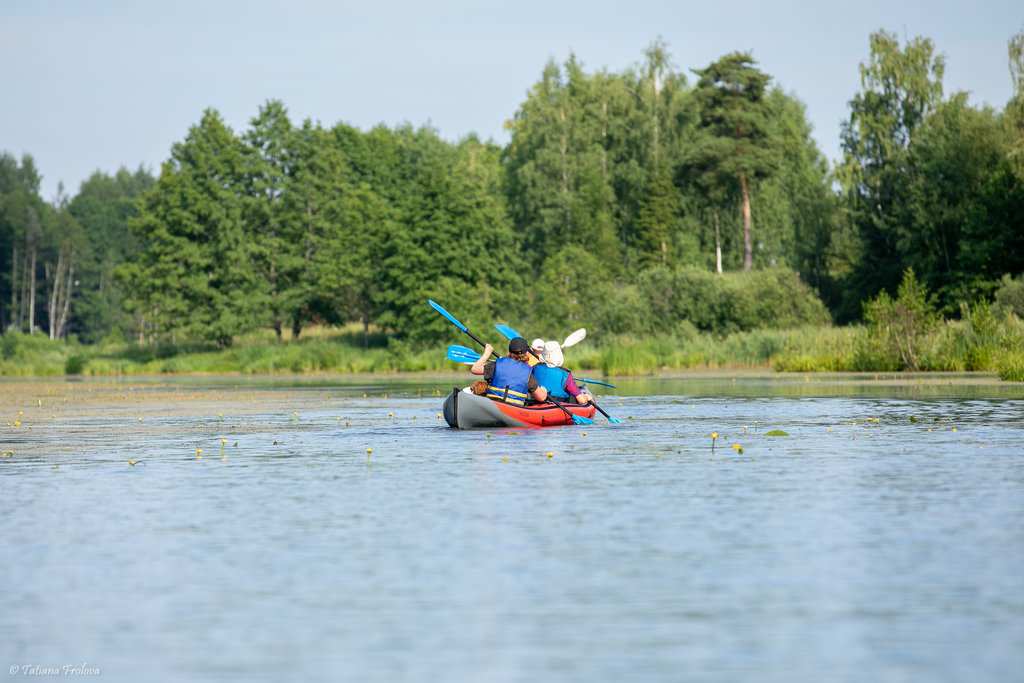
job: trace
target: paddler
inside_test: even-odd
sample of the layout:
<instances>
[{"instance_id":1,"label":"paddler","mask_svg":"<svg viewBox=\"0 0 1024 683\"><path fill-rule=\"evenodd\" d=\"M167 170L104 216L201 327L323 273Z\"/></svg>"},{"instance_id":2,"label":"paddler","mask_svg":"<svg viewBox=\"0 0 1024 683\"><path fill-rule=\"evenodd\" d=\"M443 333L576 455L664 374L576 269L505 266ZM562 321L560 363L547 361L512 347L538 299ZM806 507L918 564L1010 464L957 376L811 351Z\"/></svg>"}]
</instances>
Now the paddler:
<instances>
[{"instance_id":1,"label":"paddler","mask_svg":"<svg viewBox=\"0 0 1024 683\"><path fill-rule=\"evenodd\" d=\"M528 342L523 337L515 337L509 341L508 355L492 362L487 361L494 349L490 344L486 344L482 356L469 368L473 375L482 375L487 383L487 397L515 405L525 405L527 399L531 394L537 402L544 402L547 397L547 390L539 384L527 359L530 355Z\"/></svg>"},{"instance_id":2,"label":"paddler","mask_svg":"<svg viewBox=\"0 0 1024 683\"><path fill-rule=\"evenodd\" d=\"M592 395L579 389L570 371L562 366L564 358L560 345L557 341L549 341L544 343L539 363L533 369L533 373L542 387L546 389L549 396L558 401L568 401L570 396L575 398L576 402L584 404L592 400Z\"/></svg>"}]
</instances>

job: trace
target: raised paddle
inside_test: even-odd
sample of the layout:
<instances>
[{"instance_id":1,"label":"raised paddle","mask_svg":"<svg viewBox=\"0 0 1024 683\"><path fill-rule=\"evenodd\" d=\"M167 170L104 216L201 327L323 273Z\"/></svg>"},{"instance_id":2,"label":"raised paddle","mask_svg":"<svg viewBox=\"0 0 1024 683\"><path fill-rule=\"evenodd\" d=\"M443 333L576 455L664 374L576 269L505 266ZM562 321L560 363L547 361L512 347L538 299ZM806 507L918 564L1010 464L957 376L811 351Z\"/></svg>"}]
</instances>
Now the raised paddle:
<instances>
[{"instance_id":1,"label":"raised paddle","mask_svg":"<svg viewBox=\"0 0 1024 683\"><path fill-rule=\"evenodd\" d=\"M447 359L457 362L468 364L474 363L480 357L479 353L467 347L453 344L448 347L447 354ZM579 377L575 379L581 383L596 384L613 388L617 388L616 385L586 378Z\"/></svg>"},{"instance_id":2,"label":"raised paddle","mask_svg":"<svg viewBox=\"0 0 1024 683\"><path fill-rule=\"evenodd\" d=\"M584 339L586 335L586 331L584 328L580 328L567 336L566 339L562 342L561 347L564 349L575 345Z\"/></svg>"},{"instance_id":3,"label":"raised paddle","mask_svg":"<svg viewBox=\"0 0 1024 683\"><path fill-rule=\"evenodd\" d=\"M428 303L438 312L482 346L486 347L486 344L468 330L466 326L464 325L437 303L428 299ZM573 414L558 403L549 397L547 400L561 409L571 419L573 423L579 425L584 424L594 424L594 421L585 417Z\"/></svg>"},{"instance_id":4,"label":"raised paddle","mask_svg":"<svg viewBox=\"0 0 1024 683\"><path fill-rule=\"evenodd\" d=\"M464 332L484 348L487 345L475 335L467 329L467 327L460 322L441 306L432 300L428 300L429 305L451 322L459 329Z\"/></svg>"}]
</instances>

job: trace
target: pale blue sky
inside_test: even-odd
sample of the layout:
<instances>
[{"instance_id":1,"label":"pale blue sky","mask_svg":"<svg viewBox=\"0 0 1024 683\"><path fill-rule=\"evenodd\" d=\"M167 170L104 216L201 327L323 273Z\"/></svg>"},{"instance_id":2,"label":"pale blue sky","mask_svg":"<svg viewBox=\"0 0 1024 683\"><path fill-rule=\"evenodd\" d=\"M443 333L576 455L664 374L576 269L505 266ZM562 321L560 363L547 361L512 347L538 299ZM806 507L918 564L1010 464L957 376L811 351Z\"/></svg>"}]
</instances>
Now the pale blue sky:
<instances>
[{"instance_id":1,"label":"pale blue sky","mask_svg":"<svg viewBox=\"0 0 1024 683\"><path fill-rule=\"evenodd\" d=\"M377 124L431 125L452 142L472 132L504 145L508 139L502 124L512 117L550 58L561 64L573 52L588 71L621 71L642 61L644 49L659 37L667 43L675 67L688 73L733 50L751 50L761 69L805 103L820 148L831 160L839 157L839 123L847 114L847 103L860 89L858 65L869 57L869 34L882 28L904 37L927 36L947 59L945 91L970 90L972 103L1002 109L1012 93L1005 46L1012 35L1024 29L1024 4L1002 0L856 0L840 3L801 0L712 2L625 0L483 2L462 0L348 2L321 0L198 0L151 2L144 0L0 0L0 151L32 154L43 177L42 195L53 199L59 180L71 196L92 172L144 165L154 172L207 106L217 109L237 132L243 130L266 99L282 99L295 123L308 117L327 126L343 121L365 131Z\"/></svg>"}]
</instances>

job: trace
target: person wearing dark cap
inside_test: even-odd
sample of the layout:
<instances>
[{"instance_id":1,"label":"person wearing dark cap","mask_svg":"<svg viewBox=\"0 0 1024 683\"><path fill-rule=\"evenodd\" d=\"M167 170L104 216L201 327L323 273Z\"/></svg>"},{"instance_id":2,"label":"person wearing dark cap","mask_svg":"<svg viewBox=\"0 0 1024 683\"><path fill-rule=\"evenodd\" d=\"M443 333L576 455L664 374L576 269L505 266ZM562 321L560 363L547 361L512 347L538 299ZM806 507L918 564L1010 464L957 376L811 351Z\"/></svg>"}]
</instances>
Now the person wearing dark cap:
<instances>
[{"instance_id":1,"label":"person wearing dark cap","mask_svg":"<svg viewBox=\"0 0 1024 683\"><path fill-rule=\"evenodd\" d=\"M487 397L517 405L524 405L531 394L539 403L547 399L547 390L541 387L532 373L533 368L528 364L529 346L526 340L520 336L510 340L508 355L492 362L487 361L494 349L490 344L486 344L482 356L469 368L473 375L482 375L487 383Z\"/></svg>"}]
</instances>

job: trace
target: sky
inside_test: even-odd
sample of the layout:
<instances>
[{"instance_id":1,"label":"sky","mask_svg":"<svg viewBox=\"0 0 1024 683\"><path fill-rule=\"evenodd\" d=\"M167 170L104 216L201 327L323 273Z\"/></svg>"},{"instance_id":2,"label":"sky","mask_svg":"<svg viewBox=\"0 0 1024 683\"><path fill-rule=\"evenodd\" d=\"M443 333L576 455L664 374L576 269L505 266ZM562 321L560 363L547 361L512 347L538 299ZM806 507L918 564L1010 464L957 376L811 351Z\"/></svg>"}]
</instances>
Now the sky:
<instances>
[{"instance_id":1,"label":"sky","mask_svg":"<svg viewBox=\"0 0 1024 683\"><path fill-rule=\"evenodd\" d=\"M881 29L907 39L927 37L946 59L944 92L969 91L971 104L1002 110L1012 93L1006 42L1024 28L1024 5L1018 0L893 0L817 1L525 0L497 3L480 0L163 0L0 0L0 149L19 157L30 153L43 177L40 194L49 202L57 198L59 181L71 197L92 173L144 167L157 175L173 144L182 140L208 107L216 109L237 134L243 132L266 100L282 100L295 125L308 118L327 127L343 122L365 131L379 124L429 126L452 143L471 133L503 145L509 141L505 128L550 59L561 65L574 54L587 73L621 72L641 64L645 49L660 38L667 46L673 68L689 75L731 51L751 51L758 65L780 87L803 102L819 148L831 161L840 157L840 122L848 116L848 103L861 89L859 65L870 58L869 35Z\"/></svg>"}]
</instances>

